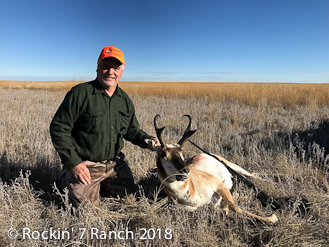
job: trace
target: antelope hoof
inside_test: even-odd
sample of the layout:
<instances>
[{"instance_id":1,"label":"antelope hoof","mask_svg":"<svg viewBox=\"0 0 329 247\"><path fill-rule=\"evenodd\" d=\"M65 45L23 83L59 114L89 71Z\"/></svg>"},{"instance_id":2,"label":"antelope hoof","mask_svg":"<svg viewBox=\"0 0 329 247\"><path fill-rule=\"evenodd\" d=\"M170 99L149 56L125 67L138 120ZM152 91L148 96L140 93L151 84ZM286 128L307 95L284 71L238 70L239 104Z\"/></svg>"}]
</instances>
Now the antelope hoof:
<instances>
[{"instance_id":1,"label":"antelope hoof","mask_svg":"<svg viewBox=\"0 0 329 247\"><path fill-rule=\"evenodd\" d=\"M274 214L273 214L269 217L266 218L268 219L270 223L275 224L278 220L277 216Z\"/></svg>"}]
</instances>

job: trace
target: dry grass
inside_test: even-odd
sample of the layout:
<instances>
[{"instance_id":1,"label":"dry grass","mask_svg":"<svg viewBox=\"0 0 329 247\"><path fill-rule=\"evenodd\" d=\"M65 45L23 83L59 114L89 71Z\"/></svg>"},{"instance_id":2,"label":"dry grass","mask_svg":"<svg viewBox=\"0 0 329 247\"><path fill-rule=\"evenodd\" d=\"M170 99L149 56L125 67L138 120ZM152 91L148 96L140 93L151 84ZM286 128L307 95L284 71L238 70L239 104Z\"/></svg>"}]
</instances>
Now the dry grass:
<instances>
[{"instance_id":1,"label":"dry grass","mask_svg":"<svg viewBox=\"0 0 329 247\"><path fill-rule=\"evenodd\" d=\"M142 97L149 96L182 98L186 99L191 97L196 98L200 98L209 101L226 102L232 100L236 100L243 104L254 105L260 104L264 101L271 106L281 105L285 107L293 107L297 104L298 105L316 106L329 104L329 84L306 84L284 83L228 83L190 82L120 82L121 87L130 95L140 96ZM75 81L0 81L0 87L4 87L24 89L68 90L75 85L82 82Z\"/></svg>"},{"instance_id":2,"label":"dry grass","mask_svg":"<svg viewBox=\"0 0 329 247\"><path fill-rule=\"evenodd\" d=\"M121 84L132 96L141 127L150 134L154 134L152 119L158 112L162 117L162 124L167 126L163 137L168 143L178 141L187 123L182 114L190 114L193 119L192 128L199 128L191 139L206 150L219 154L260 176L265 181L253 181L261 188L286 204L286 209L277 213L280 220L276 225L264 225L247 217L231 213L227 216L207 206L203 207L192 213L169 201L160 193L156 199L159 184L151 171L155 166L155 154L127 143L124 151L130 161L135 178L140 187L137 204L130 205L114 198L104 198L99 209L87 204L72 213L66 194L60 195L52 186L61 167L60 161L51 143L48 130L49 124L65 93L60 87L56 90L47 86L47 90L0 88L0 218L0 246L179 246L327 246L329 241L329 202L328 157L329 106L325 101L328 85L281 84L195 83L175 83L174 94L169 83L146 83L134 82ZM234 199L241 208L262 215L272 214L270 207L263 208L257 201L254 192L235 181ZM92 240L90 234L80 239L79 227L89 230L93 227L105 231L122 231L127 227L135 233L135 239L121 240ZM52 228L70 231L70 240L22 240L22 231L24 227L40 232ZM166 227L172 230L172 239L140 240L141 228L159 228L164 235ZM9 239L7 233L10 228L18 229L19 237L15 240ZM200 152L190 145L186 145L185 155L189 156ZM308 201L312 206L304 211L306 205ZM311 94L306 91L313 90Z\"/></svg>"}]
</instances>

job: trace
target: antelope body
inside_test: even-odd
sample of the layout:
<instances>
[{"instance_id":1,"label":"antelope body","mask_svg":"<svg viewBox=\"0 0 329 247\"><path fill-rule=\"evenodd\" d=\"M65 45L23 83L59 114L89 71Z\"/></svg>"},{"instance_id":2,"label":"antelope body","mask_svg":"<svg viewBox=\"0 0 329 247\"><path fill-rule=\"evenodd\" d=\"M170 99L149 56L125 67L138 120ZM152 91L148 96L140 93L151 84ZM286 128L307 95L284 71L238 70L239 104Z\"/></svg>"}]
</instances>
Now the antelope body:
<instances>
[{"instance_id":1,"label":"antelope body","mask_svg":"<svg viewBox=\"0 0 329 247\"><path fill-rule=\"evenodd\" d=\"M161 134L165 127L157 128L157 120L160 116L156 115L154 119L154 126L161 146L156 147L157 155L156 161L157 165L158 176L163 188L167 195L177 200L178 203L185 205L188 210L194 210L201 206L212 202L215 207L220 205L222 198L227 204L229 209L238 213L244 213L259 220L270 223L274 223L278 220L274 213L271 217L262 217L243 210L236 205L229 190L233 187L232 176L224 164L207 154L201 154L185 160L183 156L183 151L182 147L186 142L190 136L194 134L196 130L191 130L191 117L185 114L189 119L189 124L183 136L177 144L171 145L166 145ZM235 171L249 177L254 176L242 168L226 160L220 156L214 155Z\"/></svg>"}]
</instances>

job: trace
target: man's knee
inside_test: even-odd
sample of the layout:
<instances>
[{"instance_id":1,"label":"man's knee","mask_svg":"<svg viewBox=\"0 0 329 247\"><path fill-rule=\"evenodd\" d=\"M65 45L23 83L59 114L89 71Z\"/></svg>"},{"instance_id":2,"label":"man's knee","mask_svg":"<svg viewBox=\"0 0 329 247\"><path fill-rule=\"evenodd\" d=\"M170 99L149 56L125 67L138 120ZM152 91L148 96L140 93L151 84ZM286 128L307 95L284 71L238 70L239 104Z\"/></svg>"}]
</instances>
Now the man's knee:
<instances>
[{"instance_id":1,"label":"man's knee","mask_svg":"<svg viewBox=\"0 0 329 247\"><path fill-rule=\"evenodd\" d=\"M106 168L105 164L86 161L84 163L89 170L92 179L90 184L86 185L82 184L79 184L73 175L69 170L64 169L59 175L57 179L57 186L63 194L64 187L68 189L69 193L68 193L70 201L74 207L78 207L81 203L86 200L96 206L100 206L100 197L99 193L100 189L100 183L105 172Z\"/></svg>"},{"instance_id":2,"label":"man's knee","mask_svg":"<svg viewBox=\"0 0 329 247\"><path fill-rule=\"evenodd\" d=\"M107 197L125 197L130 194L134 194L136 192L137 188L137 187L134 181L134 178L128 164L128 160L124 159L114 167L114 170L116 174L116 178L108 178L101 182L101 195Z\"/></svg>"}]
</instances>

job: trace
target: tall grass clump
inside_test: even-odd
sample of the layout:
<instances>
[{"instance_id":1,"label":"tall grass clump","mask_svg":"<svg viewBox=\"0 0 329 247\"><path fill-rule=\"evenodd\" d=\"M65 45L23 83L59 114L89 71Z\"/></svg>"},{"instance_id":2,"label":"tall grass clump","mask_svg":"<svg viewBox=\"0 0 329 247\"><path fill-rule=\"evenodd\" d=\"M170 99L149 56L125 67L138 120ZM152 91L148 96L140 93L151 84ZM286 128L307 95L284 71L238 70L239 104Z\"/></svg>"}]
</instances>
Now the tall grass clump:
<instances>
[{"instance_id":1,"label":"tall grass clump","mask_svg":"<svg viewBox=\"0 0 329 247\"><path fill-rule=\"evenodd\" d=\"M329 246L329 200L328 155L329 107L326 101L328 85L277 84L197 83L191 87L191 83L152 83L130 82L121 85L132 97L141 128L154 136L153 118L157 113L162 116L160 124L165 125L164 138L167 143L176 143L182 135L187 123L184 114L190 114L193 120L192 127L199 130L190 138L207 151L221 155L227 159L258 175L261 179L252 182L284 204L286 209L276 212L280 222L274 225L267 225L243 215L225 214L219 209L215 210L210 206L204 206L193 212L186 212L184 208L165 196L157 180L155 168L155 154L126 142L124 152L129 160L138 187L137 202L132 205L119 198L103 198L99 209L86 202L75 210L69 203L67 191L59 192L55 185L56 177L62 166L51 142L48 129L51 119L65 95L66 90L52 90L48 83L47 89L5 88L0 88L0 218L0 246L227 246ZM255 192L249 189L241 182L234 180L233 198L239 207L260 215L271 215L271 207L263 207L256 198ZM47 230L68 231L69 236L58 239L23 239L23 228L41 232ZM106 232L133 231L135 239L97 239L91 233L91 228ZM187 157L199 154L199 150L187 144L184 151ZM154 238L141 239L143 232L142 228L156 230ZM12 240L8 235L9 229L16 229L18 236ZM81 239L82 229L87 230ZM165 239L166 230L170 232Z\"/></svg>"}]
</instances>

